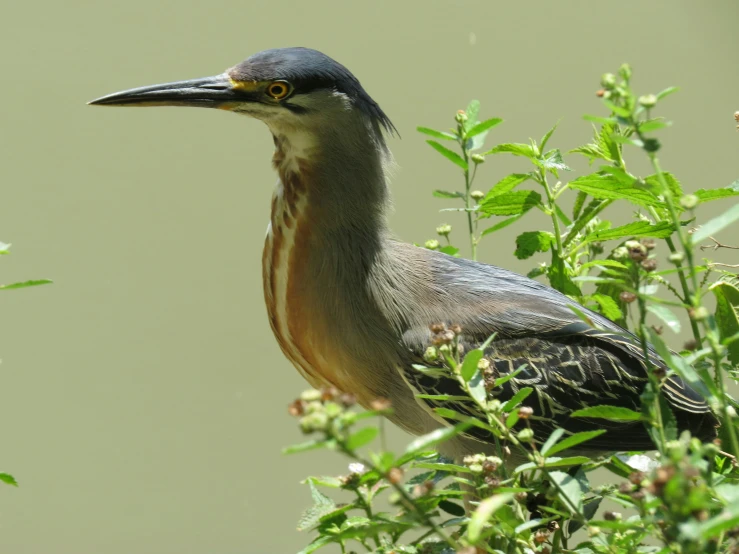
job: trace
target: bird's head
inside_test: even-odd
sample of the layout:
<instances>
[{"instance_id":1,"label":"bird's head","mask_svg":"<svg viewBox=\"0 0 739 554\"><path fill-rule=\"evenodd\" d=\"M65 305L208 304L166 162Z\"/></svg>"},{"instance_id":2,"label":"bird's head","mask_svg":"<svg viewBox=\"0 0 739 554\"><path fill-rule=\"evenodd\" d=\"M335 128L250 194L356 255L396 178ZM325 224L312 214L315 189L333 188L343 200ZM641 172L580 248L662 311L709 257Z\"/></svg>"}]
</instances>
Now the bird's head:
<instances>
[{"instance_id":1,"label":"bird's head","mask_svg":"<svg viewBox=\"0 0 739 554\"><path fill-rule=\"evenodd\" d=\"M248 115L265 122L273 131L293 129L317 129L323 126L340 126L348 118L359 116L364 118L379 130L394 131L392 123L349 70L328 56L315 50L297 47L267 50L256 54L221 74L215 76L143 87L122 91L93 100L90 104L114 106L182 106L216 108Z\"/></svg>"}]
</instances>

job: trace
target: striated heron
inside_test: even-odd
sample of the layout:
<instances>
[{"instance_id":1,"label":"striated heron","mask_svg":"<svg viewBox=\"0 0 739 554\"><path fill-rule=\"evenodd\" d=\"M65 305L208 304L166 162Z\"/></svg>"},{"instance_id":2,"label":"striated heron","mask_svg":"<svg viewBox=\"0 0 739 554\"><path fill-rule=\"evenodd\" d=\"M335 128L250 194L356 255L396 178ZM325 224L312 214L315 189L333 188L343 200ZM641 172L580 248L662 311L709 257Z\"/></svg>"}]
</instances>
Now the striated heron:
<instances>
[{"instance_id":1,"label":"striated heron","mask_svg":"<svg viewBox=\"0 0 739 554\"><path fill-rule=\"evenodd\" d=\"M377 397L387 397L395 408L391 420L413 434L423 434L447 423L433 409L445 405L470 414L470 406L417 398L416 393L459 396L462 392L454 379L413 370L434 338L431 327L440 322L462 326L461 343L466 349L476 348L495 332L496 338L485 351L489 377L504 375L525 364L525 370L489 394L503 401L527 385L536 391L524 401L538 417L530 420L537 437L546 437L556 425L572 432L606 427L608 432L578 447L595 452L642 450L654 447L641 422L610 422L569 417L574 410L603 403L639 410L640 396L648 380L647 367L638 339L606 318L579 305L556 290L508 270L409 245L393 239L387 228L389 152L385 134L395 131L394 125L349 70L324 54L304 47L262 51L218 76L126 90L94 100L91 104L115 106L193 106L228 110L262 120L272 133L275 146L273 164L279 177L272 199L271 216L263 253L263 287L271 327L284 354L313 387L331 386L352 394L366 407ZM702 397L674 375L663 380L661 387L680 427L706 440L715 436L716 421ZM443 446L445 453L455 456L492 449L487 435L476 435L474 429ZM598 328L590 327L573 313L571 306L586 314ZM650 349L651 364L666 370L662 359Z\"/></svg>"}]
</instances>

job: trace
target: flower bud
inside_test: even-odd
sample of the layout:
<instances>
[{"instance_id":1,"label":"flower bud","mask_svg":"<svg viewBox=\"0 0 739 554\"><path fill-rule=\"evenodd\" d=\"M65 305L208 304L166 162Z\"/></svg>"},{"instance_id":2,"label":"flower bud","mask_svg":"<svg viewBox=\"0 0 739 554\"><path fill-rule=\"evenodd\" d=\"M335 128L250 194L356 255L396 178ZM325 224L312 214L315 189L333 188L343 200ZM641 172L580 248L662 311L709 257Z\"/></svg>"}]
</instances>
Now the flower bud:
<instances>
[{"instance_id":1,"label":"flower bud","mask_svg":"<svg viewBox=\"0 0 739 554\"><path fill-rule=\"evenodd\" d=\"M631 78L632 72L632 70L629 64L625 63L620 66L619 70L619 74L623 80L627 81Z\"/></svg>"},{"instance_id":2,"label":"flower bud","mask_svg":"<svg viewBox=\"0 0 739 554\"><path fill-rule=\"evenodd\" d=\"M671 254L668 259L672 263L676 265L680 264L684 260L685 256L683 252L676 252L672 254Z\"/></svg>"},{"instance_id":3,"label":"flower bud","mask_svg":"<svg viewBox=\"0 0 739 554\"><path fill-rule=\"evenodd\" d=\"M474 164L481 164L485 162L485 157L482 155L478 154L474 154L471 156L471 160L472 160Z\"/></svg>"},{"instance_id":4,"label":"flower bud","mask_svg":"<svg viewBox=\"0 0 739 554\"><path fill-rule=\"evenodd\" d=\"M424 245L426 249L433 250L437 250L440 246L440 245L439 241L435 239L430 239L432 240L427 240Z\"/></svg>"},{"instance_id":5,"label":"flower bud","mask_svg":"<svg viewBox=\"0 0 739 554\"><path fill-rule=\"evenodd\" d=\"M639 97L638 101L641 106L648 109L654 107L657 103L657 98L653 93L648 95L644 95Z\"/></svg>"},{"instance_id":6,"label":"flower bud","mask_svg":"<svg viewBox=\"0 0 739 554\"><path fill-rule=\"evenodd\" d=\"M305 402L319 401L322 397L322 393L315 389L310 389L305 391L301 394L300 399Z\"/></svg>"},{"instance_id":7,"label":"flower bud","mask_svg":"<svg viewBox=\"0 0 739 554\"><path fill-rule=\"evenodd\" d=\"M528 419L532 414L533 416L534 411L531 407L527 406L521 406L518 411L518 415L520 419Z\"/></svg>"},{"instance_id":8,"label":"flower bud","mask_svg":"<svg viewBox=\"0 0 739 554\"><path fill-rule=\"evenodd\" d=\"M612 251L612 257L617 260L620 260L628 258L629 254L629 250L624 246L619 246L621 247L618 247Z\"/></svg>"},{"instance_id":9,"label":"flower bud","mask_svg":"<svg viewBox=\"0 0 739 554\"><path fill-rule=\"evenodd\" d=\"M606 521L620 521L622 518L622 514L618 512L617 512L608 511L604 512L603 516Z\"/></svg>"},{"instance_id":10,"label":"flower bud","mask_svg":"<svg viewBox=\"0 0 739 554\"><path fill-rule=\"evenodd\" d=\"M615 75L611 73L607 73L602 75L600 83L603 88L607 90L609 89L613 89L616 85L617 80Z\"/></svg>"},{"instance_id":11,"label":"flower bud","mask_svg":"<svg viewBox=\"0 0 739 554\"><path fill-rule=\"evenodd\" d=\"M392 484L398 484L402 481L403 475L403 470L396 467L394 467L389 470L387 477L388 481Z\"/></svg>"},{"instance_id":12,"label":"flower bud","mask_svg":"<svg viewBox=\"0 0 739 554\"><path fill-rule=\"evenodd\" d=\"M684 350L693 351L697 349L697 341L694 339L689 339L684 343L683 348Z\"/></svg>"},{"instance_id":13,"label":"flower bud","mask_svg":"<svg viewBox=\"0 0 739 554\"><path fill-rule=\"evenodd\" d=\"M470 194L471 198L477 201L478 201L485 197L485 193L479 190L472 190Z\"/></svg>"},{"instance_id":14,"label":"flower bud","mask_svg":"<svg viewBox=\"0 0 739 554\"><path fill-rule=\"evenodd\" d=\"M606 91L603 89L598 89L600 90L596 91L596 96L601 98L605 96Z\"/></svg>"},{"instance_id":15,"label":"flower bud","mask_svg":"<svg viewBox=\"0 0 739 554\"><path fill-rule=\"evenodd\" d=\"M455 116L455 120L459 123L464 123L468 120L468 116L464 110L459 110Z\"/></svg>"},{"instance_id":16,"label":"flower bud","mask_svg":"<svg viewBox=\"0 0 739 554\"><path fill-rule=\"evenodd\" d=\"M478 362L477 364L477 368L481 371L483 372L489 368L491 364L490 361L486 358L481 358Z\"/></svg>"},{"instance_id":17,"label":"flower bud","mask_svg":"<svg viewBox=\"0 0 739 554\"><path fill-rule=\"evenodd\" d=\"M648 258L650 259L643 260L641 263L642 268L647 272L651 272L657 269L657 260L653 258Z\"/></svg>"},{"instance_id":18,"label":"flower bud","mask_svg":"<svg viewBox=\"0 0 739 554\"><path fill-rule=\"evenodd\" d=\"M690 309L689 314L691 318L695 321L701 321L707 319L709 315L708 309L703 306L699 306L701 307Z\"/></svg>"},{"instance_id":19,"label":"flower bud","mask_svg":"<svg viewBox=\"0 0 739 554\"><path fill-rule=\"evenodd\" d=\"M436 231L439 236L443 236L445 237L449 235L452 230L452 226L448 224L443 224L436 228Z\"/></svg>"},{"instance_id":20,"label":"flower bud","mask_svg":"<svg viewBox=\"0 0 739 554\"><path fill-rule=\"evenodd\" d=\"M634 302L637 298L635 294L629 291L622 291L619 295L619 299L623 302L628 304Z\"/></svg>"},{"instance_id":21,"label":"flower bud","mask_svg":"<svg viewBox=\"0 0 739 554\"><path fill-rule=\"evenodd\" d=\"M649 238L643 238L640 242L646 249L650 251L656 248L657 243L655 239Z\"/></svg>"},{"instance_id":22,"label":"flower bud","mask_svg":"<svg viewBox=\"0 0 739 554\"><path fill-rule=\"evenodd\" d=\"M437 349L433 346L429 346L425 351L423 357L426 362L432 363L438 360L439 356Z\"/></svg>"},{"instance_id":23,"label":"flower bud","mask_svg":"<svg viewBox=\"0 0 739 554\"><path fill-rule=\"evenodd\" d=\"M696 195L690 194L683 196L680 200L680 205L685 209L689 210L695 208L699 201L699 199Z\"/></svg>"},{"instance_id":24,"label":"flower bud","mask_svg":"<svg viewBox=\"0 0 739 554\"><path fill-rule=\"evenodd\" d=\"M528 428L525 428L518 433L517 437L520 442L524 443L528 443L532 442L534 438L534 434L532 430Z\"/></svg>"}]
</instances>

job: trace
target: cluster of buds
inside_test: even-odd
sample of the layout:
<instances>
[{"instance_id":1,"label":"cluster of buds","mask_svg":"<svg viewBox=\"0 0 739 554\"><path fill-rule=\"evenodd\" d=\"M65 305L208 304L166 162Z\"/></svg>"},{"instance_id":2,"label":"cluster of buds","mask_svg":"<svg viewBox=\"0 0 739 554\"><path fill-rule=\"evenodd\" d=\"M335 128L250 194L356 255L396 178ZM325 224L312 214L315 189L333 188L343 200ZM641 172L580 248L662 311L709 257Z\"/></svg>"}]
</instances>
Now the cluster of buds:
<instances>
[{"instance_id":1,"label":"cluster of buds","mask_svg":"<svg viewBox=\"0 0 739 554\"><path fill-rule=\"evenodd\" d=\"M619 84L617 76L611 73L602 74L600 84L602 88L595 93L599 97L607 99L617 99L627 95L627 89L625 85L627 85L631 75L631 70L628 64L623 64L619 70L619 75L623 81Z\"/></svg>"},{"instance_id":2,"label":"cluster of buds","mask_svg":"<svg viewBox=\"0 0 739 554\"><path fill-rule=\"evenodd\" d=\"M350 463L348 467L350 474L339 477L342 488L352 490L357 488L363 475L367 472L367 468L362 463Z\"/></svg>"},{"instance_id":3,"label":"cluster of buds","mask_svg":"<svg viewBox=\"0 0 739 554\"><path fill-rule=\"evenodd\" d=\"M472 473L481 477L485 485L492 488L496 488L500 486L500 481L496 475L498 468L502 465L503 461L498 456L486 456L483 454L467 455L463 459L463 463Z\"/></svg>"},{"instance_id":4,"label":"cluster of buds","mask_svg":"<svg viewBox=\"0 0 739 554\"><path fill-rule=\"evenodd\" d=\"M437 250L440 248L440 244L438 240L434 239L430 239L425 242L424 245L425 248L431 250Z\"/></svg>"},{"instance_id":5,"label":"cluster of buds","mask_svg":"<svg viewBox=\"0 0 739 554\"><path fill-rule=\"evenodd\" d=\"M418 484L413 487L412 494L414 498L420 498L428 495L433 491L435 486L433 481L427 480L422 483Z\"/></svg>"},{"instance_id":6,"label":"cluster of buds","mask_svg":"<svg viewBox=\"0 0 739 554\"><path fill-rule=\"evenodd\" d=\"M624 243L628 257L633 261L640 264L643 269L648 272L654 271L657 267L657 262L655 258L650 256L650 252L656 248L656 241L653 239L643 239L640 241L631 240Z\"/></svg>"},{"instance_id":7,"label":"cluster of buds","mask_svg":"<svg viewBox=\"0 0 739 554\"><path fill-rule=\"evenodd\" d=\"M353 395L341 392L333 387L328 387L321 390L310 389L302 393L300 397L289 405L288 411L291 416L300 418L299 423L301 430L307 434L322 431L328 431L331 423L344 414L346 409L354 405L356 401Z\"/></svg>"},{"instance_id":8,"label":"cluster of buds","mask_svg":"<svg viewBox=\"0 0 739 554\"><path fill-rule=\"evenodd\" d=\"M461 326L456 324L448 327L443 323L436 323L429 326L432 346L427 348L424 354L424 360L431 363L439 359L441 355L456 354L462 355L463 351L463 347L459 342L459 338L462 332Z\"/></svg>"}]
</instances>

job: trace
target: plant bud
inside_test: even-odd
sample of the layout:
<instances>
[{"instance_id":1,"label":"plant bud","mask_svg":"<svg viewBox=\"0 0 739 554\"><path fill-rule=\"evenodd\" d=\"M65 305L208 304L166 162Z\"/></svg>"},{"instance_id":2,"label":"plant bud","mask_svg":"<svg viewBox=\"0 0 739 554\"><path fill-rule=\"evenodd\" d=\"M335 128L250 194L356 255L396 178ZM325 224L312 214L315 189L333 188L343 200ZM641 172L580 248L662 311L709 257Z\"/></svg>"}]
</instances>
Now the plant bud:
<instances>
[{"instance_id":1,"label":"plant bud","mask_svg":"<svg viewBox=\"0 0 739 554\"><path fill-rule=\"evenodd\" d=\"M387 477L389 482L393 484L398 484L402 481L403 475L403 470L396 467L392 467L388 473Z\"/></svg>"},{"instance_id":2,"label":"plant bud","mask_svg":"<svg viewBox=\"0 0 739 554\"><path fill-rule=\"evenodd\" d=\"M617 512L608 511L604 512L603 516L606 521L620 521L622 518L622 514L618 512Z\"/></svg>"},{"instance_id":3,"label":"plant bud","mask_svg":"<svg viewBox=\"0 0 739 554\"><path fill-rule=\"evenodd\" d=\"M448 224L443 224L436 228L436 231L439 236L443 236L445 237L449 235L452 230L452 226Z\"/></svg>"},{"instance_id":4,"label":"plant bud","mask_svg":"<svg viewBox=\"0 0 739 554\"><path fill-rule=\"evenodd\" d=\"M603 88L607 90L615 88L616 82L616 76L611 73L607 73L602 75L600 83Z\"/></svg>"},{"instance_id":5,"label":"plant bud","mask_svg":"<svg viewBox=\"0 0 739 554\"><path fill-rule=\"evenodd\" d=\"M709 315L708 309L700 305L700 307L689 310L689 314L691 318L695 321L701 321L706 319Z\"/></svg>"},{"instance_id":6,"label":"plant bud","mask_svg":"<svg viewBox=\"0 0 739 554\"><path fill-rule=\"evenodd\" d=\"M438 349L441 354L447 355L451 353L451 349L449 345L447 344L442 344Z\"/></svg>"},{"instance_id":7,"label":"plant bud","mask_svg":"<svg viewBox=\"0 0 739 554\"><path fill-rule=\"evenodd\" d=\"M695 208L699 201L699 199L696 195L690 194L683 196L680 200L680 205L685 209L689 210Z\"/></svg>"},{"instance_id":8,"label":"plant bud","mask_svg":"<svg viewBox=\"0 0 739 554\"><path fill-rule=\"evenodd\" d=\"M654 94L650 94L639 97L638 101L641 106L648 109L654 107L657 103L657 98Z\"/></svg>"},{"instance_id":9,"label":"plant bud","mask_svg":"<svg viewBox=\"0 0 739 554\"><path fill-rule=\"evenodd\" d=\"M598 89L600 90L596 91L596 96L601 98L605 96L606 91L603 89Z\"/></svg>"},{"instance_id":10,"label":"plant bud","mask_svg":"<svg viewBox=\"0 0 739 554\"><path fill-rule=\"evenodd\" d=\"M524 443L528 443L532 442L534 438L534 434L532 430L528 428L525 428L518 433L517 437L520 442Z\"/></svg>"},{"instance_id":11,"label":"plant bud","mask_svg":"<svg viewBox=\"0 0 739 554\"><path fill-rule=\"evenodd\" d=\"M322 396L321 392L314 389L310 389L305 391L301 394L300 399L305 402L317 401L321 400Z\"/></svg>"},{"instance_id":12,"label":"plant bud","mask_svg":"<svg viewBox=\"0 0 739 554\"><path fill-rule=\"evenodd\" d=\"M477 164L481 164L485 162L485 157L482 155L478 154L474 154L471 156L471 160L477 165Z\"/></svg>"},{"instance_id":13,"label":"plant bud","mask_svg":"<svg viewBox=\"0 0 739 554\"><path fill-rule=\"evenodd\" d=\"M481 372L483 372L489 368L491 364L489 360L485 358L481 358L478 362L477 367Z\"/></svg>"},{"instance_id":14,"label":"plant bud","mask_svg":"<svg viewBox=\"0 0 739 554\"><path fill-rule=\"evenodd\" d=\"M455 120L459 123L464 123L468 120L468 116L464 110L459 110L455 116Z\"/></svg>"},{"instance_id":15,"label":"plant bud","mask_svg":"<svg viewBox=\"0 0 739 554\"><path fill-rule=\"evenodd\" d=\"M643 260L641 263L642 268L647 272L651 272L657 269L657 260L653 258L648 258L650 259Z\"/></svg>"},{"instance_id":16,"label":"plant bud","mask_svg":"<svg viewBox=\"0 0 739 554\"><path fill-rule=\"evenodd\" d=\"M532 414L533 416L534 411L531 407L527 406L521 406L518 411L518 415L520 419L528 419Z\"/></svg>"},{"instance_id":17,"label":"plant bud","mask_svg":"<svg viewBox=\"0 0 739 554\"><path fill-rule=\"evenodd\" d=\"M620 66L619 71L619 75L626 81L630 80L632 74L632 70L629 64L625 63Z\"/></svg>"},{"instance_id":18,"label":"plant bud","mask_svg":"<svg viewBox=\"0 0 739 554\"><path fill-rule=\"evenodd\" d=\"M640 242L646 249L650 251L656 248L657 243L655 239L649 238L643 238Z\"/></svg>"},{"instance_id":19,"label":"plant bud","mask_svg":"<svg viewBox=\"0 0 739 554\"><path fill-rule=\"evenodd\" d=\"M440 246L440 245L439 241L435 239L430 239L432 240L427 240L424 245L426 249L433 250L437 250Z\"/></svg>"},{"instance_id":20,"label":"plant bud","mask_svg":"<svg viewBox=\"0 0 739 554\"><path fill-rule=\"evenodd\" d=\"M676 265L680 264L684 260L685 256L683 252L676 252L672 254L671 254L668 259L672 263Z\"/></svg>"},{"instance_id":21,"label":"plant bud","mask_svg":"<svg viewBox=\"0 0 739 554\"><path fill-rule=\"evenodd\" d=\"M612 257L617 260L620 260L628 258L629 254L629 250L624 246L619 246L621 247L618 247L612 251Z\"/></svg>"},{"instance_id":22,"label":"plant bud","mask_svg":"<svg viewBox=\"0 0 739 554\"><path fill-rule=\"evenodd\" d=\"M635 294L629 291L622 291L619 295L619 299L623 302L628 304L634 302L637 298Z\"/></svg>"},{"instance_id":23,"label":"plant bud","mask_svg":"<svg viewBox=\"0 0 739 554\"><path fill-rule=\"evenodd\" d=\"M432 363L438 360L439 354L437 350L434 346L429 346L425 351L423 357L426 362Z\"/></svg>"},{"instance_id":24,"label":"plant bud","mask_svg":"<svg viewBox=\"0 0 739 554\"><path fill-rule=\"evenodd\" d=\"M446 328L444 324L442 323L435 323L431 325L430 324L429 328L432 333L438 333L442 332Z\"/></svg>"},{"instance_id":25,"label":"plant bud","mask_svg":"<svg viewBox=\"0 0 739 554\"><path fill-rule=\"evenodd\" d=\"M692 351L696 350L697 346L697 341L694 339L690 339L684 343L683 348L685 350Z\"/></svg>"},{"instance_id":26,"label":"plant bud","mask_svg":"<svg viewBox=\"0 0 739 554\"><path fill-rule=\"evenodd\" d=\"M470 194L471 198L477 201L481 200L485 195L486 194L479 190L472 190Z\"/></svg>"}]
</instances>

